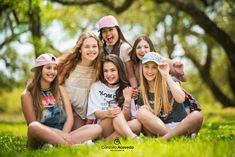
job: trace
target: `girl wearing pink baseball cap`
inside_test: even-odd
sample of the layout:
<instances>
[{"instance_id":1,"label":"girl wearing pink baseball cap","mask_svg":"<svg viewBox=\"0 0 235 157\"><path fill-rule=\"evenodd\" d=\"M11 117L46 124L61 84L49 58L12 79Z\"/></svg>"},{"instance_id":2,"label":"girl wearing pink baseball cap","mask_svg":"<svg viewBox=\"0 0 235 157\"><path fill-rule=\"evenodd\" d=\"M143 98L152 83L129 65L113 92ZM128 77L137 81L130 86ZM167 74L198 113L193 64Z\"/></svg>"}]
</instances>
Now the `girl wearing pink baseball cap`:
<instances>
[{"instance_id":1,"label":"girl wearing pink baseball cap","mask_svg":"<svg viewBox=\"0 0 235 157\"><path fill-rule=\"evenodd\" d=\"M35 72L31 83L27 87L24 91L21 96L22 110L28 126L28 146L32 148L39 148L46 143L50 143L50 146L57 145L71 145L80 143L85 141L94 139L99 136L102 132L102 128L98 125L93 125L71 132L71 130L73 123L73 117L71 105L66 90L61 86L59 86L58 78L57 65L57 60L55 56L49 53L46 53L39 56L36 60L35 65L32 70Z\"/></svg>"},{"instance_id":2,"label":"girl wearing pink baseball cap","mask_svg":"<svg viewBox=\"0 0 235 157\"><path fill-rule=\"evenodd\" d=\"M129 53L131 51L131 47L130 45L125 38L121 30L115 17L111 15L109 15L101 18L98 23L99 31L100 32L99 36L101 40L104 44L104 53L105 55L110 54L115 54L120 57L125 66L125 70L127 75L127 77L131 85L131 87L136 88L137 86L137 81L134 72L133 68L133 64L130 58Z\"/></svg>"}]
</instances>

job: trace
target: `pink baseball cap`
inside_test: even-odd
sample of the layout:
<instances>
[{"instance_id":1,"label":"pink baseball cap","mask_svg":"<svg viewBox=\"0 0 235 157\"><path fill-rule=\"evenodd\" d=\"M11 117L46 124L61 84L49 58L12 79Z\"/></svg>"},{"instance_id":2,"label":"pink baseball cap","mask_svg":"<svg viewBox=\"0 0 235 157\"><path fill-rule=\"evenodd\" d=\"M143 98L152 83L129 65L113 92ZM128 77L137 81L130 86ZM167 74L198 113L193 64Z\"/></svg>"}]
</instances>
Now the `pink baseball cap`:
<instances>
[{"instance_id":1,"label":"pink baseball cap","mask_svg":"<svg viewBox=\"0 0 235 157\"><path fill-rule=\"evenodd\" d=\"M110 15L106 16L105 16L100 19L98 23L99 31L103 28L108 27L110 27L119 26L117 20L114 16Z\"/></svg>"},{"instance_id":2,"label":"pink baseball cap","mask_svg":"<svg viewBox=\"0 0 235 157\"><path fill-rule=\"evenodd\" d=\"M36 58L35 62L35 66L30 70L33 71L34 71L36 67L42 66L47 64L54 63L52 64L57 64L57 59L53 54L49 53L45 53L43 54L42 54Z\"/></svg>"}]
</instances>

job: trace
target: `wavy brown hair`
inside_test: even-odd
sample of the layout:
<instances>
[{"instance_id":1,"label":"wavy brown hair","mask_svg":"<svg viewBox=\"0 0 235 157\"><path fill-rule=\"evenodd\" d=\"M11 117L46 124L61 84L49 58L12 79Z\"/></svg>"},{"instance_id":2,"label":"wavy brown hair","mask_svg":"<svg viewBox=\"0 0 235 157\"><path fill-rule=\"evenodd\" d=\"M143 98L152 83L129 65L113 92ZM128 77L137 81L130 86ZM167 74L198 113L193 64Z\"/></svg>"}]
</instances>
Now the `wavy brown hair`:
<instances>
[{"instance_id":1,"label":"wavy brown hair","mask_svg":"<svg viewBox=\"0 0 235 157\"><path fill-rule=\"evenodd\" d=\"M123 93L123 89L129 86L131 86L130 85L127 78L125 74L124 65L120 58L117 55L113 54L109 54L102 59L101 64L99 79L101 82L107 85L107 82L104 77L104 72L103 70L104 64L110 62L114 64L118 71L119 79L119 87L116 92L116 102L118 102L118 106L122 108L123 106L124 98Z\"/></svg>"},{"instance_id":2,"label":"wavy brown hair","mask_svg":"<svg viewBox=\"0 0 235 157\"><path fill-rule=\"evenodd\" d=\"M32 82L27 86L27 90L30 92L33 99L33 105L35 112L37 120L38 120L42 117L41 116L43 109L43 105L41 99L42 101L41 86L40 81L42 77L42 70L44 66L40 66L35 68L35 71ZM56 101L56 104L61 104L59 100L59 87L58 74L52 82L51 82L50 86L52 94L54 97Z\"/></svg>"},{"instance_id":3,"label":"wavy brown hair","mask_svg":"<svg viewBox=\"0 0 235 157\"><path fill-rule=\"evenodd\" d=\"M94 61L92 65L95 69L94 77L92 82L94 82L98 80L99 71L100 61L102 57L103 53L103 48L102 44L99 39L96 35L90 32L86 32L82 34L81 35L76 43L75 47L69 52L64 54L59 58L58 73L60 76L60 84L64 84L64 83L69 76L72 71L74 70L78 63L78 62L82 60L82 55L80 51L83 43L85 39L90 38L94 38L97 42L99 49L99 53L97 57Z\"/></svg>"},{"instance_id":4,"label":"wavy brown hair","mask_svg":"<svg viewBox=\"0 0 235 157\"><path fill-rule=\"evenodd\" d=\"M141 60L137 57L136 53L137 45L138 45L140 41L144 40L145 41L149 44L150 50L150 52L156 52L153 44L149 37L145 36L141 36L137 38L134 43L132 49L129 54L131 59L132 60L134 64L138 64L140 61Z\"/></svg>"}]
</instances>

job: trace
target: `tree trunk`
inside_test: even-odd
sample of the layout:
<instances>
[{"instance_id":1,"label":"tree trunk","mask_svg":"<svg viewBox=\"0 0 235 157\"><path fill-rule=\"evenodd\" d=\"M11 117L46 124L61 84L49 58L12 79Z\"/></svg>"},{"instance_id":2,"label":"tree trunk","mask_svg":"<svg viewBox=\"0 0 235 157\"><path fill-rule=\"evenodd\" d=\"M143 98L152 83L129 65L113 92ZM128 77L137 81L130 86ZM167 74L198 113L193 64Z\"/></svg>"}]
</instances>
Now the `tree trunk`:
<instances>
[{"instance_id":1,"label":"tree trunk","mask_svg":"<svg viewBox=\"0 0 235 157\"><path fill-rule=\"evenodd\" d=\"M208 34L212 37L224 48L225 52L226 53L230 63L233 68L231 68L232 73L235 74L235 54L234 52L235 48L235 44L227 33L221 29L211 20L209 18L206 14L198 9L192 4L188 3L188 1L182 0L155 0L156 3L160 3L165 2L169 3L173 5L178 9L183 11L189 14L195 21L195 22L203 28L207 34Z\"/></svg>"},{"instance_id":2,"label":"tree trunk","mask_svg":"<svg viewBox=\"0 0 235 157\"><path fill-rule=\"evenodd\" d=\"M214 80L212 78L210 74L211 68L212 59L211 54L211 50L212 49L208 48L208 52L206 62L203 67L196 58L190 52L187 48L184 47L186 54L187 57L191 59L191 60L197 68L201 77L204 82L208 87L212 93L215 98L216 99L221 103L223 107L235 107L235 100L234 100L230 98L225 94L222 91L216 84Z\"/></svg>"},{"instance_id":3,"label":"tree trunk","mask_svg":"<svg viewBox=\"0 0 235 157\"><path fill-rule=\"evenodd\" d=\"M201 77L205 83L211 91L215 98L221 103L223 107L235 107L235 101L231 100L227 95L223 93L220 89L212 79L210 75L207 70L204 70L200 71L200 73Z\"/></svg>"},{"instance_id":4,"label":"tree trunk","mask_svg":"<svg viewBox=\"0 0 235 157\"><path fill-rule=\"evenodd\" d=\"M28 15L30 23L30 29L32 36L33 43L35 51L35 56L37 57L43 52L40 52L41 48L41 29L40 12L40 8L41 7L37 6L34 2L33 5L31 0L29 0L29 10Z\"/></svg>"}]
</instances>

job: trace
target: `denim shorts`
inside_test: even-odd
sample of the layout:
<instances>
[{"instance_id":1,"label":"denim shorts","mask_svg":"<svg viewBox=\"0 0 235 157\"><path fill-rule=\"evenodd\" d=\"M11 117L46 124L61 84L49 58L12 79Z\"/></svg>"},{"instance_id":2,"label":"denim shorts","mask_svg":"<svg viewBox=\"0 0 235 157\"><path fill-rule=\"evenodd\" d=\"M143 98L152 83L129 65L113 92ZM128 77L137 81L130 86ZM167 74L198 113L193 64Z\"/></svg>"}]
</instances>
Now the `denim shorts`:
<instances>
[{"instance_id":1,"label":"denim shorts","mask_svg":"<svg viewBox=\"0 0 235 157\"><path fill-rule=\"evenodd\" d=\"M64 110L64 107L62 106L57 105L51 106L52 105L44 107L44 110L43 110L40 122L45 125L50 127L55 128L62 130L65 122L67 118L66 114Z\"/></svg>"},{"instance_id":2,"label":"denim shorts","mask_svg":"<svg viewBox=\"0 0 235 157\"><path fill-rule=\"evenodd\" d=\"M176 127L180 122L170 122L172 123L167 123L165 124L167 128L171 129L175 129Z\"/></svg>"}]
</instances>

